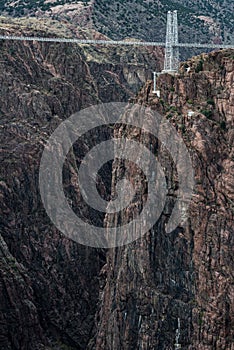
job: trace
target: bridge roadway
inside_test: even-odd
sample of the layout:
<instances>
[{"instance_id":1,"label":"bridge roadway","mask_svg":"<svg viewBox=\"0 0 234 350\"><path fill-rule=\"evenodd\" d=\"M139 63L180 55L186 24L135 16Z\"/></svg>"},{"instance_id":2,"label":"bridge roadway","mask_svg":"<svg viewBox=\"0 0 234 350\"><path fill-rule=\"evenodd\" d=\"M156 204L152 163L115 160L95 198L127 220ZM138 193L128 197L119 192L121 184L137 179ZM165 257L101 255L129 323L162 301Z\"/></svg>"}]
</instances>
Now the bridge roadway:
<instances>
[{"instance_id":1,"label":"bridge roadway","mask_svg":"<svg viewBox=\"0 0 234 350\"><path fill-rule=\"evenodd\" d=\"M53 42L58 42L58 43L62 42L69 43L83 44L104 45L124 45L129 46L127 45L136 46L156 46L165 47L167 43L163 42L151 42L124 40L100 40L86 39L70 38L48 37L38 37L10 36L0 35L0 40L11 40L30 41ZM234 44L210 44L190 43L179 43L173 46L177 47L181 47L210 48L215 48L219 49L224 48L234 48Z\"/></svg>"}]
</instances>

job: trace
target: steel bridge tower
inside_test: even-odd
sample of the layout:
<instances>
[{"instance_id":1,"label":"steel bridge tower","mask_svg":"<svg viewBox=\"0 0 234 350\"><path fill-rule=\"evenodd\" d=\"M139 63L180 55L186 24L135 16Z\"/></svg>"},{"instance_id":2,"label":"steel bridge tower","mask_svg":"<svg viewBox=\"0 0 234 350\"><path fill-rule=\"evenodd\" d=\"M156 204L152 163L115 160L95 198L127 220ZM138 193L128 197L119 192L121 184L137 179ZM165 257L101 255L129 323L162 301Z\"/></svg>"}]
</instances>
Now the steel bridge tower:
<instances>
[{"instance_id":1,"label":"steel bridge tower","mask_svg":"<svg viewBox=\"0 0 234 350\"><path fill-rule=\"evenodd\" d=\"M174 45L178 45L178 25L177 12L176 10L172 12L168 10L167 17L167 23L166 42L165 53L164 68L163 72L175 72L178 70L179 62L179 47Z\"/></svg>"}]
</instances>

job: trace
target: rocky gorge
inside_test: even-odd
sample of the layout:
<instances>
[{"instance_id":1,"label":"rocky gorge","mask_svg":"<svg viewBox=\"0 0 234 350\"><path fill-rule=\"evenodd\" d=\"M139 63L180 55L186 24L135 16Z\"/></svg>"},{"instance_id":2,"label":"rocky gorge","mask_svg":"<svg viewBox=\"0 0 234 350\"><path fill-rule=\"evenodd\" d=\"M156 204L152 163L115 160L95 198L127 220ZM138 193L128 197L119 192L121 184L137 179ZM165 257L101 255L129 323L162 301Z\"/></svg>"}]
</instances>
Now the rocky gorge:
<instances>
[{"instance_id":1,"label":"rocky gorge","mask_svg":"<svg viewBox=\"0 0 234 350\"><path fill-rule=\"evenodd\" d=\"M154 94L151 78L152 66L161 69L163 50L154 51L147 48L130 51L121 48L83 47L67 44L36 43L1 41L0 66L1 93L0 97L1 157L0 188L0 234L0 348L5 350L122 349L174 349L176 330L180 329L178 340L183 350L233 350L233 252L234 188L234 132L233 125L234 103L234 50L226 50L200 55L182 63L177 75L162 74L158 80L160 99ZM157 140L139 130L118 126L104 129L89 135L89 148L98 140L121 135L151 147L165 169L170 196L161 216L152 229L138 240L126 246L109 249L97 249L80 245L64 237L53 225L47 215L41 201L38 184L40 158L48 137L61 122L77 111L101 102L129 101L148 106L165 116L184 141L192 158L196 183L186 225L169 233L165 233L165 224L172 210L178 187L175 168L169 154ZM80 191L71 180L75 161L79 163L86 148L79 141L68 156L64 173L64 186L79 208ZM102 172L103 178L102 189L107 199L118 180L124 175L133 180L137 170L133 165L122 167L118 163ZM127 212L113 217L93 216L92 212L85 210L96 225L110 225L112 220L119 220L121 224L130 219ZM6 20L0 32L29 33L36 30L21 22L10 22L6 28ZM75 28L60 28L74 34ZM80 31L77 35L88 35ZM147 189L143 186L141 194Z\"/></svg>"}]
</instances>

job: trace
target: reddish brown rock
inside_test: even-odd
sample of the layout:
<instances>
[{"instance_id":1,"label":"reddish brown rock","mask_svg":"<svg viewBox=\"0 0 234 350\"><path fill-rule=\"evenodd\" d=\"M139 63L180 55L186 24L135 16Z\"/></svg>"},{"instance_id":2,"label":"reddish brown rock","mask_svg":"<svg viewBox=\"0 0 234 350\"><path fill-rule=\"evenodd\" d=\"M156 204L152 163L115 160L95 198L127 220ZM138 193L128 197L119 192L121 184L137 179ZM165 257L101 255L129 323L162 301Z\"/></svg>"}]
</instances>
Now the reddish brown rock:
<instances>
[{"instance_id":1,"label":"reddish brown rock","mask_svg":"<svg viewBox=\"0 0 234 350\"><path fill-rule=\"evenodd\" d=\"M63 349L68 346L72 349L86 349L87 343L94 334L94 317L99 294L99 272L105 261L105 251L81 246L67 239L53 226L42 205L38 185L38 175L41 154L45 144L51 133L62 121L81 109L97 103L118 100L128 100L145 82L145 75L150 74L147 52L139 51L139 74L133 75L138 64L135 59L128 66L117 60L121 58L127 60L128 50L110 51L103 48L81 47L76 45L30 42L1 41L0 66L0 83L1 87L0 102L0 130L1 143L0 158L1 162L0 179L0 225L1 229L0 254L0 348L6 350ZM68 159L64 184L68 193L72 193L76 200L80 197L76 184L70 181L74 159L79 160L84 149L78 144L74 156ZM0 31L6 34L46 35L42 27L41 32L34 32L20 21L4 20L5 31ZM100 224L101 217L97 216L93 219Z\"/></svg>"},{"instance_id":2,"label":"reddish brown rock","mask_svg":"<svg viewBox=\"0 0 234 350\"><path fill-rule=\"evenodd\" d=\"M131 58L126 51L80 48L64 44L50 44L1 42L0 69L1 156L0 193L1 229L0 252L1 299L0 316L0 347L7 350L16 349L63 349L66 345L73 349L173 349L179 317L181 325L180 343L183 349L232 350L233 306L232 272L233 222L233 141L233 51L224 51L194 58L186 64L192 68L188 74L183 64L177 76L162 75L158 82L161 93L161 100L152 94L152 83L148 82L138 95L136 102L150 105L167 117L183 138L191 154L195 171L196 185L187 224L167 234L164 227L172 210L176 193L176 170L168 154L159 143L150 136L135 129L115 128L116 135L122 133L147 145L151 144L165 168L167 177L173 191L160 219L144 237L126 247L110 250L106 256L106 252L77 245L60 234L51 223L42 205L38 188L38 171L41 153L47 139L60 122L76 111L101 101L127 101L150 75L151 67L146 58L149 51L139 51L131 65L125 63ZM79 142L68 158L65 169L64 186L68 194L75 197L75 202L91 217L91 212L79 202L80 194L71 175L74 158L79 162L85 149ZM113 185L123 174L123 169L117 162L113 169ZM124 171L135 182L136 166L130 164ZM122 223L128 220L132 214L131 208L119 217ZM8 29L8 33L25 31L18 25ZM104 217L94 216L95 223L102 224ZM103 138L111 135L104 129L98 136ZM104 181L101 194L107 195ZM95 135L91 135L89 143L92 147ZM110 218L106 216L106 225L111 224Z\"/></svg>"},{"instance_id":3,"label":"reddish brown rock","mask_svg":"<svg viewBox=\"0 0 234 350\"><path fill-rule=\"evenodd\" d=\"M233 242L234 206L233 137L233 78L234 70L233 49L193 58L180 68L180 73L174 76L162 74L157 82L161 93L160 100L152 94L153 85L149 81L134 101L154 108L166 116L178 131L188 148L193 162L196 184L189 212L189 218L185 227L179 227L169 234L165 232L164 224L173 207L173 201L169 202L158 221L150 232L137 241L125 247L112 250L108 253L104 279L105 285L101 295L99 311L97 315L97 332L95 349L174 349L176 333L179 317L181 328L179 342L183 349L200 350L233 349ZM148 136L129 127L124 135L137 140L148 146L153 142L153 148L163 164L170 183L175 184L173 173L173 165L163 149ZM117 167L113 173L113 186L122 176L121 167ZM128 165L124 175L132 179L136 174L136 169ZM120 219L122 223L127 222L129 213L125 212ZM123 135L123 130L115 131L118 136ZM190 72L185 72L187 66L191 67Z\"/></svg>"}]
</instances>

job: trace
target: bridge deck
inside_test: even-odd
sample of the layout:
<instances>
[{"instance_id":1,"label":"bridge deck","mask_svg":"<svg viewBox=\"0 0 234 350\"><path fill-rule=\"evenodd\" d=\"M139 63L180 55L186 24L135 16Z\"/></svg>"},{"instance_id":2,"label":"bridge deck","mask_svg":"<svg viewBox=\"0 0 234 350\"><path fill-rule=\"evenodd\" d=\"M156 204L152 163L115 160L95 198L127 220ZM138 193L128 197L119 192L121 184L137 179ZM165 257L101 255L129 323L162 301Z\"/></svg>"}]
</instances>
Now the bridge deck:
<instances>
[{"instance_id":1,"label":"bridge deck","mask_svg":"<svg viewBox=\"0 0 234 350\"><path fill-rule=\"evenodd\" d=\"M167 43L161 42L146 42L142 41L112 40L103 40L83 39L69 38L47 37L40 37L8 36L0 35L0 40L13 40L30 41L53 42L60 42L71 43L82 44L105 45L124 45L129 46L127 45L136 46L156 46L165 47ZM219 49L224 48L234 48L234 44L211 44L189 43L179 43L173 46L180 47L184 47L209 48L215 48Z\"/></svg>"}]
</instances>

